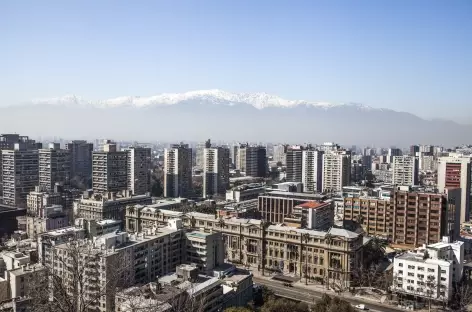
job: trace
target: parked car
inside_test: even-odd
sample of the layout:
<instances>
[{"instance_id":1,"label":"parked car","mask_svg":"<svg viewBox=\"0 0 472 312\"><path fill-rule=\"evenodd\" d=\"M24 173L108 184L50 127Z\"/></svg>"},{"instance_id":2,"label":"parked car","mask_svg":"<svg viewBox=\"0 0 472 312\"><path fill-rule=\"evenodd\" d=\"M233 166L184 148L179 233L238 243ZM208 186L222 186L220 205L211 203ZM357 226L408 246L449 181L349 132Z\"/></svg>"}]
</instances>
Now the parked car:
<instances>
[{"instance_id":1,"label":"parked car","mask_svg":"<svg viewBox=\"0 0 472 312\"><path fill-rule=\"evenodd\" d=\"M356 309L363 310L368 310L368 308L363 304L359 304L354 306Z\"/></svg>"},{"instance_id":2,"label":"parked car","mask_svg":"<svg viewBox=\"0 0 472 312\"><path fill-rule=\"evenodd\" d=\"M283 285L286 287L292 287L294 286L290 283L284 283Z\"/></svg>"}]
</instances>

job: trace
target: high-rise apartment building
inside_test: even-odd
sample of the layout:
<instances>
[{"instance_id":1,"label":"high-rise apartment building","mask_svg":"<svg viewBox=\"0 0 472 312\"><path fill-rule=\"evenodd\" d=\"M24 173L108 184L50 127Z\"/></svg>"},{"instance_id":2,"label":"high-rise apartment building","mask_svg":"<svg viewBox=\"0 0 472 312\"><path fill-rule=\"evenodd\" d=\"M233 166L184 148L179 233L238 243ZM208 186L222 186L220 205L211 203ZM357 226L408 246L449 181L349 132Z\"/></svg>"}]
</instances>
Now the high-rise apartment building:
<instances>
[{"instance_id":1,"label":"high-rise apartment building","mask_svg":"<svg viewBox=\"0 0 472 312\"><path fill-rule=\"evenodd\" d=\"M343 216L345 221L354 221L361 225L368 235L380 237L387 239L389 236L390 231L389 218L391 212L390 205L390 198L361 197L344 197L344 212Z\"/></svg>"},{"instance_id":2,"label":"high-rise apartment building","mask_svg":"<svg viewBox=\"0 0 472 312\"><path fill-rule=\"evenodd\" d=\"M323 170L322 183L322 190L326 192L341 192L343 186L347 186L350 182L351 168L351 157L350 152L341 150L335 151L330 151L323 154L323 161L322 166Z\"/></svg>"},{"instance_id":3,"label":"high-rise apartment building","mask_svg":"<svg viewBox=\"0 0 472 312\"><path fill-rule=\"evenodd\" d=\"M280 145L274 145L273 148L273 161L280 163L283 165L287 164L286 163L286 157L287 153L288 145L282 144L278 144Z\"/></svg>"},{"instance_id":4,"label":"high-rise apartment building","mask_svg":"<svg viewBox=\"0 0 472 312\"><path fill-rule=\"evenodd\" d=\"M304 150L302 153L302 178L303 188L304 192L310 192L308 193L318 192L322 192L322 186L323 168L322 170L323 162L323 152L316 150Z\"/></svg>"},{"instance_id":5,"label":"high-rise apartment building","mask_svg":"<svg viewBox=\"0 0 472 312\"><path fill-rule=\"evenodd\" d=\"M206 148L210 148L211 146L211 142L209 138L207 141L203 142L197 144L196 149L196 157L195 155L196 161L196 167L200 169L203 169L204 165L204 149Z\"/></svg>"},{"instance_id":6,"label":"high-rise apartment building","mask_svg":"<svg viewBox=\"0 0 472 312\"><path fill-rule=\"evenodd\" d=\"M12 150L2 150L2 173L3 195L3 203L8 205L26 208L26 199L29 192L34 191L39 181L38 150L28 150L23 144L15 144L15 148Z\"/></svg>"},{"instance_id":7,"label":"high-rise apartment building","mask_svg":"<svg viewBox=\"0 0 472 312\"><path fill-rule=\"evenodd\" d=\"M71 179L77 177L88 184L91 179L92 173L92 163L93 143L89 143L83 140L73 140L65 145L65 149L70 151L71 166L70 167Z\"/></svg>"},{"instance_id":8,"label":"high-rise apartment building","mask_svg":"<svg viewBox=\"0 0 472 312\"><path fill-rule=\"evenodd\" d=\"M50 143L48 148L42 149L39 150L39 186L45 190L49 191L53 191L56 183L63 185L70 183L70 167L71 163L70 158L70 151L66 149L60 149L59 143Z\"/></svg>"},{"instance_id":9,"label":"high-rise apartment building","mask_svg":"<svg viewBox=\"0 0 472 312\"><path fill-rule=\"evenodd\" d=\"M192 191L192 149L186 144L178 144L172 145L171 148L165 149L164 156L164 197L188 197Z\"/></svg>"},{"instance_id":10,"label":"high-rise apartment building","mask_svg":"<svg viewBox=\"0 0 472 312\"><path fill-rule=\"evenodd\" d=\"M392 184L402 186L409 186L418 185L418 158L413 156L394 156L392 164Z\"/></svg>"},{"instance_id":11,"label":"high-rise apartment building","mask_svg":"<svg viewBox=\"0 0 472 312\"><path fill-rule=\"evenodd\" d=\"M303 178L302 176L303 160L303 146L291 146L287 148L286 159L286 180L290 182L302 182Z\"/></svg>"},{"instance_id":12,"label":"high-rise apartment building","mask_svg":"<svg viewBox=\"0 0 472 312\"><path fill-rule=\"evenodd\" d=\"M418 246L440 242L443 236L448 236L453 241L459 237L460 227L458 220L460 217L461 197L461 193L460 189L446 189L446 193L430 193L414 192L401 188L393 192L391 203L390 221L391 233L390 239L394 244L410 246Z\"/></svg>"},{"instance_id":13,"label":"high-rise apartment building","mask_svg":"<svg viewBox=\"0 0 472 312\"><path fill-rule=\"evenodd\" d=\"M204 148L203 155L204 159L203 166L203 197L205 197L216 195L225 195L226 190L229 186L229 149L224 147Z\"/></svg>"},{"instance_id":14,"label":"high-rise apartment building","mask_svg":"<svg viewBox=\"0 0 472 312\"><path fill-rule=\"evenodd\" d=\"M246 174L246 176L259 177L266 177L267 173L267 161L266 148L262 146L249 146L249 144L242 144L238 148L236 156L236 169L240 170Z\"/></svg>"},{"instance_id":15,"label":"high-rise apartment building","mask_svg":"<svg viewBox=\"0 0 472 312\"><path fill-rule=\"evenodd\" d=\"M141 147L134 146L127 149L128 190L132 191L132 194L139 195L145 194L150 192L151 166L151 148Z\"/></svg>"},{"instance_id":16,"label":"high-rise apartment building","mask_svg":"<svg viewBox=\"0 0 472 312\"><path fill-rule=\"evenodd\" d=\"M461 204L460 223L467 222L470 218L470 212L471 182L471 159L464 157L440 157L438 161L438 179L437 184L439 192L443 192L448 188L461 188Z\"/></svg>"},{"instance_id":17,"label":"high-rise apartment building","mask_svg":"<svg viewBox=\"0 0 472 312\"><path fill-rule=\"evenodd\" d=\"M119 192L128 188L127 156L127 151L118 151L116 145L117 144L109 143L104 145L104 151L93 152L92 161L92 185L93 191L97 193L112 192Z\"/></svg>"},{"instance_id":18,"label":"high-rise apartment building","mask_svg":"<svg viewBox=\"0 0 472 312\"><path fill-rule=\"evenodd\" d=\"M19 144L22 149L37 149L42 147L42 143L36 143L35 140L29 139L29 136L21 136L17 134L0 134L0 165L2 161L2 155L1 150L12 150L15 148L15 144ZM2 196L3 189L1 181L2 181L2 171L0 167L0 196Z\"/></svg>"}]
</instances>

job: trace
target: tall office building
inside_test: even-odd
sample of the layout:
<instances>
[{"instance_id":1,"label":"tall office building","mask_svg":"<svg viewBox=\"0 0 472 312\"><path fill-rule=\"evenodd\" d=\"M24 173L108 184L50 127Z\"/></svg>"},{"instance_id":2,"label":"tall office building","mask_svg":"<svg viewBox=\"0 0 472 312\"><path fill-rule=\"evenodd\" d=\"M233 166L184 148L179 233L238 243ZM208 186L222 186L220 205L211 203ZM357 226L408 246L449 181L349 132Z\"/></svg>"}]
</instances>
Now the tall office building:
<instances>
[{"instance_id":1,"label":"tall office building","mask_svg":"<svg viewBox=\"0 0 472 312\"><path fill-rule=\"evenodd\" d=\"M187 197L191 194L192 188L192 149L186 144L178 144L172 145L171 148L165 149L164 158L164 197Z\"/></svg>"},{"instance_id":2,"label":"tall office building","mask_svg":"<svg viewBox=\"0 0 472 312\"><path fill-rule=\"evenodd\" d=\"M302 182L303 178L302 176L303 158L303 146L291 146L287 148L286 159L286 180L290 182Z\"/></svg>"},{"instance_id":3,"label":"tall office building","mask_svg":"<svg viewBox=\"0 0 472 312\"><path fill-rule=\"evenodd\" d=\"M69 150L70 152L71 166L70 164L71 179L78 177L79 179L87 182L90 181L92 174L92 163L93 143L89 143L83 140L73 140L65 145L65 149Z\"/></svg>"},{"instance_id":4,"label":"tall office building","mask_svg":"<svg viewBox=\"0 0 472 312\"><path fill-rule=\"evenodd\" d=\"M29 192L34 191L36 186L38 185L39 177L38 150L26 149L25 145L16 143L13 150L2 150L2 173L3 195L3 204L26 208L26 199Z\"/></svg>"},{"instance_id":5,"label":"tall office building","mask_svg":"<svg viewBox=\"0 0 472 312\"><path fill-rule=\"evenodd\" d=\"M323 152L315 150L304 150L302 153L302 176L303 188L305 192L322 192L322 186L323 168L322 170L323 162Z\"/></svg>"},{"instance_id":6,"label":"tall office building","mask_svg":"<svg viewBox=\"0 0 472 312\"><path fill-rule=\"evenodd\" d=\"M394 156L392 164L392 184L396 185L409 186L418 185L418 168L419 170L418 162L418 158L413 156Z\"/></svg>"},{"instance_id":7,"label":"tall office building","mask_svg":"<svg viewBox=\"0 0 472 312\"><path fill-rule=\"evenodd\" d=\"M280 144L278 145L273 146L273 161L280 163L284 165L286 164L286 157L287 153L288 145Z\"/></svg>"},{"instance_id":8,"label":"tall office building","mask_svg":"<svg viewBox=\"0 0 472 312\"><path fill-rule=\"evenodd\" d=\"M440 157L438 161L438 179L437 183L439 192L443 193L448 188L461 188L461 205L460 222L470 221L470 209L471 187L472 187L471 180L471 159L464 157Z\"/></svg>"},{"instance_id":9,"label":"tall office building","mask_svg":"<svg viewBox=\"0 0 472 312\"><path fill-rule=\"evenodd\" d=\"M326 152L323 156L322 171L323 169L322 184L322 190L326 192L341 192L343 186L347 186L350 182L351 168L351 157L350 152L341 150Z\"/></svg>"},{"instance_id":10,"label":"tall office building","mask_svg":"<svg viewBox=\"0 0 472 312\"><path fill-rule=\"evenodd\" d=\"M133 195L142 195L150 192L151 166L151 148L141 147L134 146L127 149L128 190L131 190Z\"/></svg>"},{"instance_id":11,"label":"tall office building","mask_svg":"<svg viewBox=\"0 0 472 312\"><path fill-rule=\"evenodd\" d=\"M229 184L229 149L222 147L216 147L212 148L205 148L203 152L204 161L203 168L203 197L205 197L216 195L224 195Z\"/></svg>"},{"instance_id":12,"label":"tall office building","mask_svg":"<svg viewBox=\"0 0 472 312\"><path fill-rule=\"evenodd\" d=\"M196 149L196 157L195 155L196 161L196 167L200 169L203 169L204 163L204 149L206 148L210 148L211 146L211 142L209 138L207 141L200 143L197 144Z\"/></svg>"},{"instance_id":13,"label":"tall office building","mask_svg":"<svg viewBox=\"0 0 472 312\"><path fill-rule=\"evenodd\" d=\"M128 186L127 157L127 151L118 151L115 143L108 143L103 146L103 151L93 152L92 159L92 185L93 191L97 193L112 192L118 192L123 190L127 190Z\"/></svg>"},{"instance_id":14,"label":"tall office building","mask_svg":"<svg viewBox=\"0 0 472 312\"><path fill-rule=\"evenodd\" d=\"M250 146L247 144L243 144L238 147L236 158L236 168L244 172L245 172L246 176L259 177L266 177L267 173L267 161L266 148L262 146Z\"/></svg>"},{"instance_id":15,"label":"tall office building","mask_svg":"<svg viewBox=\"0 0 472 312\"><path fill-rule=\"evenodd\" d=\"M70 179L70 151L65 149L60 149L60 143L50 143L48 148L42 149L39 150L39 186L45 190L53 192L55 184L65 185L69 183Z\"/></svg>"}]
</instances>

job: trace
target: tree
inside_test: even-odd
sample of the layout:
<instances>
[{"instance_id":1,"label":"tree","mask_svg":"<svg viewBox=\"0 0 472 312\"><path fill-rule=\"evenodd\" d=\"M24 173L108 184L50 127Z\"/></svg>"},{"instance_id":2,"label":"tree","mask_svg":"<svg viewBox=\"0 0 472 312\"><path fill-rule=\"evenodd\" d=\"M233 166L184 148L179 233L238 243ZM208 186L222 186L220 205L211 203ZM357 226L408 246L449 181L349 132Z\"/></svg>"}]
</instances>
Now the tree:
<instances>
[{"instance_id":1,"label":"tree","mask_svg":"<svg viewBox=\"0 0 472 312\"><path fill-rule=\"evenodd\" d=\"M387 245L386 241L376 236L373 236L368 243L364 248L364 263L368 266L372 263L379 263L385 256L385 249Z\"/></svg>"},{"instance_id":2,"label":"tree","mask_svg":"<svg viewBox=\"0 0 472 312\"><path fill-rule=\"evenodd\" d=\"M49 261L43 264L43 273L30 281L31 289L28 295L29 301L27 310L35 312L57 311L62 312L84 312L92 310L105 302L110 306L114 306L114 296L118 286L128 286L128 280L124 273L128 271L120 254L116 252L103 258L102 250L84 242L72 241L52 248L49 255Z\"/></svg>"},{"instance_id":3,"label":"tree","mask_svg":"<svg viewBox=\"0 0 472 312\"><path fill-rule=\"evenodd\" d=\"M464 311L468 311L469 307L472 303L472 285L470 281L461 281L463 282L459 283L455 286L455 290L454 295L452 302L452 308L456 311L462 312Z\"/></svg>"},{"instance_id":4,"label":"tree","mask_svg":"<svg viewBox=\"0 0 472 312\"><path fill-rule=\"evenodd\" d=\"M226 309L225 308L224 312L251 312L254 311L246 307L231 307Z\"/></svg>"},{"instance_id":5,"label":"tree","mask_svg":"<svg viewBox=\"0 0 472 312\"><path fill-rule=\"evenodd\" d=\"M352 307L350 303L337 297L332 298L325 294L321 298L317 300L311 310L313 312L354 312L357 310L356 309Z\"/></svg>"},{"instance_id":6,"label":"tree","mask_svg":"<svg viewBox=\"0 0 472 312\"><path fill-rule=\"evenodd\" d=\"M260 311L263 312L309 312L310 310L307 304L305 303L299 303L292 301L284 299L276 299L267 302L263 305Z\"/></svg>"}]
</instances>

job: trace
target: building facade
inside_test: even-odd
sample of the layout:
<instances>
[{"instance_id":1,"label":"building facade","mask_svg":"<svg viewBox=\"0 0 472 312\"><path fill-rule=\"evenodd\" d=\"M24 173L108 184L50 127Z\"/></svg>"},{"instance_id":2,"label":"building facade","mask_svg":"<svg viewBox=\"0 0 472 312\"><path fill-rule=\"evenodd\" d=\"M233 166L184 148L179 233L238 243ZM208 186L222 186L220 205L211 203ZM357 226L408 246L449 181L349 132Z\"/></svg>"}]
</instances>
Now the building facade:
<instances>
[{"instance_id":1,"label":"building facade","mask_svg":"<svg viewBox=\"0 0 472 312\"><path fill-rule=\"evenodd\" d=\"M66 185L70 183L70 168L71 162L70 155L70 151L66 149L60 149L60 145L57 143L50 143L47 149L39 149L39 186L48 191L53 191L56 183L62 185Z\"/></svg>"},{"instance_id":2,"label":"building facade","mask_svg":"<svg viewBox=\"0 0 472 312\"><path fill-rule=\"evenodd\" d=\"M393 156L392 167L392 184L396 185L405 186L409 186L418 185L419 180L418 179L418 171L419 167L418 164L418 158L413 156Z\"/></svg>"},{"instance_id":3,"label":"building facade","mask_svg":"<svg viewBox=\"0 0 472 312\"><path fill-rule=\"evenodd\" d=\"M188 197L192 192L192 149L186 144L176 144L165 150L164 155L164 197Z\"/></svg>"},{"instance_id":4,"label":"building facade","mask_svg":"<svg viewBox=\"0 0 472 312\"><path fill-rule=\"evenodd\" d=\"M93 152L92 159L92 188L95 193L116 192L122 191L128 189L128 170L127 151L117 151L116 144L104 144L104 151L97 152Z\"/></svg>"},{"instance_id":5,"label":"building facade","mask_svg":"<svg viewBox=\"0 0 472 312\"><path fill-rule=\"evenodd\" d=\"M92 180L91 179L92 173L92 163L93 143L89 143L83 140L73 140L65 145L65 149L70 150L70 157L71 163L70 167L71 179L77 177L81 180L87 182L88 187L88 181Z\"/></svg>"},{"instance_id":6,"label":"building facade","mask_svg":"<svg viewBox=\"0 0 472 312\"><path fill-rule=\"evenodd\" d=\"M127 151L128 189L135 195L143 195L150 192L151 188L150 184L151 176L151 148L133 146L128 148Z\"/></svg>"},{"instance_id":7,"label":"building facade","mask_svg":"<svg viewBox=\"0 0 472 312\"><path fill-rule=\"evenodd\" d=\"M322 170L323 162L323 152L315 150L304 150L302 153L302 180L304 192L310 192L308 193L318 192L322 192L322 186L323 168Z\"/></svg>"},{"instance_id":8,"label":"building facade","mask_svg":"<svg viewBox=\"0 0 472 312\"><path fill-rule=\"evenodd\" d=\"M360 224L368 235L381 237L387 239L390 234L390 215L391 211L390 206L390 199L379 198L366 196L361 196L357 197L344 197L344 221L354 221Z\"/></svg>"},{"instance_id":9,"label":"building facade","mask_svg":"<svg viewBox=\"0 0 472 312\"><path fill-rule=\"evenodd\" d=\"M216 147L212 148L205 148L203 152L204 159L203 178L203 197L205 198L216 195L224 196L229 185L229 149L224 147Z\"/></svg>"},{"instance_id":10,"label":"building facade","mask_svg":"<svg viewBox=\"0 0 472 312\"><path fill-rule=\"evenodd\" d=\"M291 146L287 148L286 157L286 180L290 182L302 182L303 178L302 176L303 160L303 146Z\"/></svg>"},{"instance_id":11,"label":"building facade","mask_svg":"<svg viewBox=\"0 0 472 312\"><path fill-rule=\"evenodd\" d=\"M439 192L443 192L447 188L461 188L461 205L460 222L467 222L470 218L470 209L471 187L472 187L471 180L471 159L464 157L440 157L438 161L438 176L437 184Z\"/></svg>"},{"instance_id":12,"label":"building facade","mask_svg":"<svg viewBox=\"0 0 472 312\"><path fill-rule=\"evenodd\" d=\"M26 201L28 193L34 190L39 181L39 165L38 150L30 150L26 149L17 143L14 150L2 150L2 173L3 195L3 203L7 205L26 208Z\"/></svg>"},{"instance_id":13,"label":"building facade","mask_svg":"<svg viewBox=\"0 0 472 312\"><path fill-rule=\"evenodd\" d=\"M351 159L350 152L338 150L336 151L329 151L323 154L322 171L323 172L322 179L322 190L325 192L341 192L343 186L347 186L350 182L351 166Z\"/></svg>"}]
</instances>

